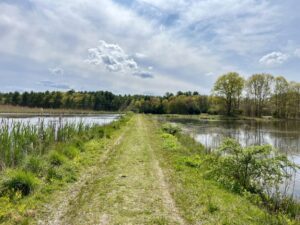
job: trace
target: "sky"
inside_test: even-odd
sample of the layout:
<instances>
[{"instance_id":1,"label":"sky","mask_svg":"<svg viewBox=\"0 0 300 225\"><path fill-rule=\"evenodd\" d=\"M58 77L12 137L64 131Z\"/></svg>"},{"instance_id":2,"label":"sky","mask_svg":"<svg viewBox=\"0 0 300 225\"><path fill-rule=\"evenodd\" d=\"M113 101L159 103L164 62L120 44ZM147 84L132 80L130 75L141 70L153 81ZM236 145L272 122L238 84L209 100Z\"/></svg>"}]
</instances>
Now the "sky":
<instances>
[{"instance_id":1,"label":"sky","mask_svg":"<svg viewBox=\"0 0 300 225\"><path fill-rule=\"evenodd\" d=\"M66 91L70 89L81 90L105 90L120 94L136 94L161 95L167 92L188 91L196 91L206 94L210 93L214 83L219 76L228 72L234 71L246 78L255 73L269 73L276 76L281 75L292 81L300 82L300 28L300 1L294 0L117 0L0 0L0 92L17 91L36 91L55 90Z\"/></svg>"}]
</instances>

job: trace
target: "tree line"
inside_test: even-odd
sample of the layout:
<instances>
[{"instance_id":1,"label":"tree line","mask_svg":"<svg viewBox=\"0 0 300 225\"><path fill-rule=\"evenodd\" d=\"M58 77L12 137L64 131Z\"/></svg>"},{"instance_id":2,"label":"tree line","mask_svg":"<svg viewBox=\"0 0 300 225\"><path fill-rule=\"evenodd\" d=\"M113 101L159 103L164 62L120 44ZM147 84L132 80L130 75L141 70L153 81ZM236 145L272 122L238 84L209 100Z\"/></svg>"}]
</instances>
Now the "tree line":
<instances>
[{"instance_id":1,"label":"tree line","mask_svg":"<svg viewBox=\"0 0 300 225\"><path fill-rule=\"evenodd\" d=\"M214 86L212 95L219 99L216 104L220 104L224 107L219 108L219 113L230 115L242 114L248 116L253 116L257 117L266 116L273 116L279 118L300 118L300 83L287 81L283 76L279 76L275 77L269 74L254 74L246 80L237 73L232 72L219 77Z\"/></svg>"},{"instance_id":2,"label":"tree line","mask_svg":"<svg viewBox=\"0 0 300 225\"><path fill-rule=\"evenodd\" d=\"M254 74L246 80L236 72L230 72L219 77L213 87L211 95L203 95L196 92L187 92L167 93L163 96L129 95L116 95L107 91L84 92L71 90L66 92L53 91L39 92L21 92L0 93L0 103L20 106L61 109L79 109L109 111L123 111L130 110L135 112L144 113L163 114L167 113L174 114L197 114L204 113L234 116L239 115L260 117L263 116L273 116L279 118L300 118L300 84L295 82L290 82L281 76L275 77L269 74Z\"/></svg>"}]
</instances>

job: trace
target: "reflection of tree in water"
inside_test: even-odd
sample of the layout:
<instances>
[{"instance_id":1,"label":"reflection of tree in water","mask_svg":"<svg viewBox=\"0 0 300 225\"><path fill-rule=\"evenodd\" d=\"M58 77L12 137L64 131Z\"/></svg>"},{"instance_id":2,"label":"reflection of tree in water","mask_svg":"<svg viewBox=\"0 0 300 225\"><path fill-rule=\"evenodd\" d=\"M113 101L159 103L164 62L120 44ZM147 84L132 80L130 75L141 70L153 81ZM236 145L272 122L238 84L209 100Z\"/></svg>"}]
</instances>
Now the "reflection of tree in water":
<instances>
[{"instance_id":1,"label":"reflection of tree in water","mask_svg":"<svg viewBox=\"0 0 300 225\"><path fill-rule=\"evenodd\" d=\"M210 121L188 120L181 119L180 121L173 120L172 122L181 122L187 130L201 143L205 146L208 151L218 148L224 139L225 138L233 138L239 141L244 146L255 145L270 144L279 150L287 154L291 160L292 160L300 165L300 122L295 121L277 122L268 122L246 121ZM297 171L294 178L295 186L294 193L298 196L300 196L300 171Z\"/></svg>"},{"instance_id":2,"label":"reflection of tree in water","mask_svg":"<svg viewBox=\"0 0 300 225\"><path fill-rule=\"evenodd\" d=\"M190 121L186 124L184 120L179 121L186 125L189 130L193 130L193 133L196 139L209 149L215 149L221 144L224 138L233 138L239 141L243 146L267 144L270 144L281 151L290 154L300 154L300 123L296 121L280 122L275 122L239 121L205 121L194 123Z\"/></svg>"}]
</instances>

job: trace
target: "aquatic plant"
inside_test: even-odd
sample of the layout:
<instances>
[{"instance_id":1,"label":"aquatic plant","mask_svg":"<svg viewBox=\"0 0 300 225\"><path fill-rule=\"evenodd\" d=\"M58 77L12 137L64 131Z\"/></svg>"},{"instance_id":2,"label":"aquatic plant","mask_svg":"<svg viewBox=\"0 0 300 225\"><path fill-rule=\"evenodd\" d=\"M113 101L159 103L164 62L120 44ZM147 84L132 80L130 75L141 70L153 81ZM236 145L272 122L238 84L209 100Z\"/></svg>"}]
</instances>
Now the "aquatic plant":
<instances>
[{"instance_id":1,"label":"aquatic plant","mask_svg":"<svg viewBox=\"0 0 300 225\"><path fill-rule=\"evenodd\" d=\"M77 136L83 135L96 125L86 125L82 122L76 123L65 123L62 118L56 123L46 123L40 119L36 125L32 124L19 122L15 122L8 120L3 119L0 125L0 170L9 167L15 167L21 164L24 159L29 155L42 155L49 152L51 145L58 142L66 142Z\"/></svg>"}]
</instances>

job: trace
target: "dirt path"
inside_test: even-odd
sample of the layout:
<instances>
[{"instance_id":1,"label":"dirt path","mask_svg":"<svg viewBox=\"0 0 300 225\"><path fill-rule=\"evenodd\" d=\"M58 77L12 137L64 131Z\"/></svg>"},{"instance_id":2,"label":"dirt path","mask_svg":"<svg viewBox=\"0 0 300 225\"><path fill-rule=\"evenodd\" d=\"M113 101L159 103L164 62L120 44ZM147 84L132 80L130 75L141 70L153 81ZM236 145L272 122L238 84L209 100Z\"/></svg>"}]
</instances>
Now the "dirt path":
<instances>
[{"instance_id":1,"label":"dirt path","mask_svg":"<svg viewBox=\"0 0 300 225\"><path fill-rule=\"evenodd\" d=\"M68 195L67 199L58 206L50 219L40 224L56 224L73 225L98 224L102 225L111 224L179 224L181 225L185 223L180 214L170 193L168 185L165 179L164 174L154 153L153 138L150 134L154 128L144 116L140 115L134 117L130 122L127 130L115 143L99 163L100 164L94 172L89 174L89 179L82 181L84 185L79 185L75 191Z\"/></svg>"}]
</instances>

